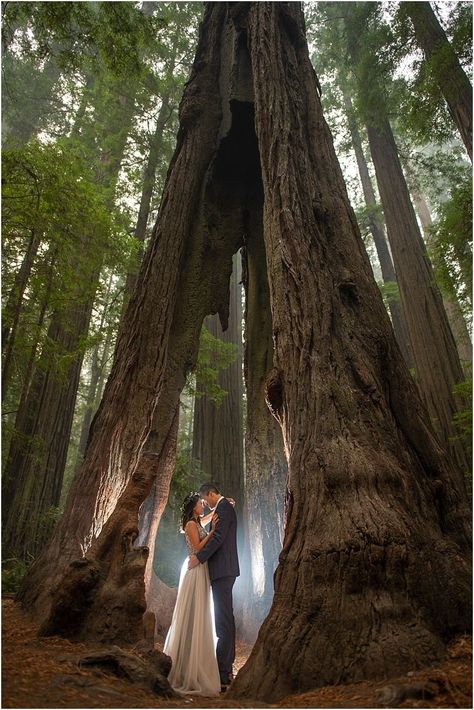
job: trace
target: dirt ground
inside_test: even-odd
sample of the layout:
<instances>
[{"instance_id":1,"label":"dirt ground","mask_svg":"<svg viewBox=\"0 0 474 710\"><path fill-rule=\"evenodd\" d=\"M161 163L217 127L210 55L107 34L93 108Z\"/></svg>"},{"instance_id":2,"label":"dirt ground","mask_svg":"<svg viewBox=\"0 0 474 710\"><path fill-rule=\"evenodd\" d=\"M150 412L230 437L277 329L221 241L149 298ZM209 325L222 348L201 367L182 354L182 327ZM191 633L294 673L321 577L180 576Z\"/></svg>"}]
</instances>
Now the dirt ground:
<instances>
[{"instance_id":1,"label":"dirt ground","mask_svg":"<svg viewBox=\"0 0 474 710\"><path fill-rule=\"evenodd\" d=\"M2 601L2 630L3 642L2 665L2 707L9 708L218 708L258 707L361 708L384 707L424 707L465 708L472 707L472 638L460 637L450 646L448 658L442 665L418 671L406 676L378 682L361 682L349 685L321 687L311 692L286 698L277 705L267 705L250 700L239 704L222 696L218 699L195 697L177 700L163 700L152 693L104 671L91 668L83 668L70 660L70 656L79 656L97 648L90 645L73 643L59 637L41 638L36 637L36 627L10 598ZM403 698L405 688L420 688L421 683L431 698ZM244 664L251 649L239 643L237 650L236 671Z\"/></svg>"}]
</instances>

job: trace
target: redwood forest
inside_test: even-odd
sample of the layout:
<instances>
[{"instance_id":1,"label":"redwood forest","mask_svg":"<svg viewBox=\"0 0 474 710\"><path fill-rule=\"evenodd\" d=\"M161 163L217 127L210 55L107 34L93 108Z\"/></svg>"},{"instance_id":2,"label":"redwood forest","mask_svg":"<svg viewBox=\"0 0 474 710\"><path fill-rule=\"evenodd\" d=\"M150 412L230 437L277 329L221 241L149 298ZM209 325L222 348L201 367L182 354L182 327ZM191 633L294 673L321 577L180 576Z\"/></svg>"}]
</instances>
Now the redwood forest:
<instances>
[{"instance_id":1,"label":"redwood forest","mask_svg":"<svg viewBox=\"0 0 474 710\"><path fill-rule=\"evenodd\" d=\"M2 1L2 708L472 707L472 2L288 2Z\"/></svg>"}]
</instances>

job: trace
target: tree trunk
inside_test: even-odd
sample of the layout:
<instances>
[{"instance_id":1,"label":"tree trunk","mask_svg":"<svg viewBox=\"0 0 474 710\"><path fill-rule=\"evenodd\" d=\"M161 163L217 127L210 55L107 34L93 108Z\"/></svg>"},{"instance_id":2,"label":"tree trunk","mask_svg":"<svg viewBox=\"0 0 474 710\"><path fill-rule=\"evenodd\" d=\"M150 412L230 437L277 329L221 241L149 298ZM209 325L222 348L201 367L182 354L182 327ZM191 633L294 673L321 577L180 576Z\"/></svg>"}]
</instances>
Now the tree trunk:
<instances>
[{"instance_id":1,"label":"tree trunk","mask_svg":"<svg viewBox=\"0 0 474 710\"><path fill-rule=\"evenodd\" d=\"M204 323L211 334L218 339L237 346L237 358L227 367L218 373L218 384L227 392L219 406L204 395L195 398L194 415L193 448L192 453L193 458L199 460L207 481L212 481L217 485L224 495L233 497L236 501L236 512L240 522L242 518L243 494L244 483L243 464L242 397L242 318L240 256L234 254L230 293L229 327L223 331L217 316L208 316ZM197 389L201 387L198 380Z\"/></svg>"},{"instance_id":2,"label":"tree trunk","mask_svg":"<svg viewBox=\"0 0 474 710\"><path fill-rule=\"evenodd\" d=\"M26 252L21 264L20 268L15 277L14 284L8 298L5 309L2 326L2 352L3 356L2 379L2 403L6 396L10 377L14 344L19 323L23 298L32 267L38 251L41 240L41 236L36 229L33 228Z\"/></svg>"},{"instance_id":3,"label":"tree trunk","mask_svg":"<svg viewBox=\"0 0 474 710\"><path fill-rule=\"evenodd\" d=\"M372 677L387 677L426 665L443 655L445 639L470 627L469 514L463 493L451 486L452 474L449 463L435 439L415 385L398 348L349 203L327 125L324 121L304 35L302 12L299 3L249 3L249 39L255 95L256 124L265 195L263 221L272 308L275 368L267 379L268 401L282 427L289 468L285 538L276 575L274 601L252 652L229 692L229 698L250 697L272 702L288 694L331 683L349 682Z\"/></svg>"},{"instance_id":4,"label":"tree trunk","mask_svg":"<svg viewBox=\"0 0 474 710\"><path fill-rule=\"evenodd\" d=\"M370 208L376 208L376 199L365 156L359 131L355 117L351 98L347 89L342 88L345 108L350 130L353 148L355 154L366 206ZM384 231L383 219L373 210L370 214L370 228L380 265L384 283L398 283ZM408 367L412 369L414 365L407 325L400 303L392 298L389 302L389 308L396 338Z\"/></svg>"},{"instance_id":5,"label":"tree trunk","mask_svg":"<svg viewBox=\"0 0 474 710\"><path fill-rule=\"evenodd\" d=\"M403 310L407 320L416 367L416 376L433 424L443 445L449 453L458 472L456 485L462 490L465 484L464 476L471 468L470 456L461 440L450 438L458 436L452 421L454 415L468 406L463 397L453 394L454 385L464 380L464 375L455 343L443 305L441 295L435 282L432 269L418 225L400 162L390 123L386 120L367 124L368 136L380 194L383 206L389 239L397 273Z\"/></svg>"},{"instance_id":6,"label":"tree trunk","mask_svg":"<svg viewBox=\"0 0 474 710\"><path fill-rule=\"evenodd\" d=\"M265 248L262 237L261 190L259 190L260 200L249 214L246 236L244 283L246 291L245 330L245 374L247 397L247 422L245 442L246 474L245 500L248 518L248 532L251 564L248 576L247 604L244 610L244 632L248 640L253 642L260 627L270 608L274 592L273 579L283 541L283 530L284 496L287 473L287 465L280 426L270 413L265 401L265 377L273 366L272 321L267 277Z\"/></svg>"},{"instance_id":7,"label":"tree trunk","mask_svg":"<svg viewBox=\"0 0 474 710\"><path fill-rule=\"evenodd\" d=\"M127 275L124 293L123 308L123 315L129 300L135 288L138 271L143 258L146 235L146 229L149 216L151 201L155 184L156 172L160 156L160 152L162 145L162 137L163 131L173 111L169 104L170 96L163 96L161 105L154 134L150 141L150 148L147 163L144 170L142 190L137 220L134 232L134 236L139 242L139 248L135 260Z\"/></svg>"},{"instance_id":8,"label":"tree trunk","mask_svg":"<svg viewBox=\"0 0 474 710\"><path fill-rule=\"evenodd\" d=\"M2 533L8 555L25 559L40 552L51 533L53 512L59 503L84 352L82 343L88 333L91 315L102 266L100 247L92 265L81 263L82 254L88 255L93 247L90 234L78 235L77 251L74 259L82 278L67 295L66 303L53 314L47 336L48 345L43 354L43 363L37 367L23 409L18 413L5 471L7 482ZM114 107L116 111L109 116L110 128L120 127L112 149L100 153L96 180L110 186L110 206L112 210L115 187L133 113L133 101L123 105L122 97L118 96ZM86 291L84 284L84 269L89 269L88 277L90 284ZM59 363L51 359L54 352L60 354ZM66 360L66 367L61 366L61 359Z\"/></svg>"},{"instance_id":9,"label":"tree trunk","mask_svg":"<svg viewBox=\"0 0 474 710\"><path fill-rule=\"evenodd\" d=\"M158 530L162 515L168 501L169 490L174 469L176 454L176 445L178 430L178 414L172 426L172 434L174 442L174 447L170 449L167 456L161 462L155 474L154 481L150 493L141 506L138 525L139 529L138 545L145 544L149 552L144 574L144 579L147 610L153 612L156 622L155 633L162 638L170 626L177 593L177 589L170 588L160 580L154 570L155 549Z\"/></svg>"},{"instance_id":10,"label":"tree trunk","mask_svg":"<svg viewBox=\"0 0 474 710\"><path fill-rule=\"evenodd\" d=\"M443 657L445 640L470 626L470 513L452 481L450 466L433 433L415 384L399 350L348 200L328 128L323 118L304 33L300 3L207 3L194 65L180 108L181 125L157 223L119 337L115 361L92 429L84 463L71 491L63 517L47 550L25 579L19 597L40 616L47 604L45 590L62 585L58 572L82 544L95 550L110 536L108 522L124 493L138 487L136 503L144 501L153 483L139 487L132 474L139 468L141 448L157 415L156 435L164 446L187 371L195 365L202 322L207 313L220 311L226 326L232 255L242 244L249 196L256 194L263 176L263 224L273 324L274 366L266 380L266 399L282 427L288 470L285 538L275 579L275 598L251 655L229 694L271 701L297 689L301 691L320 685L404 673Z\"/></svg>"},{"instance_id":11,"label":"tree trunk","mask_svg":"<svg viewBox=\"0 0 474 710\"><path fill-rule=\"evenodd\" d=\"M58 316L53 319L48 330L47 341L61 348L61 354L74 355L65 373L50 363L51 354L48 350L43 355L44 362L37 366L28 394L15 422L15 430L10 447L5 473L7 485L4 501L5 509L3 542L8 555L25 559L38 553L51 531L51 509L58 507L83 356L78 344L87 332L92 308L92 301L75 307L74 313L70 308L67 322Z\"/></svg>"},{"instance_id":12,"label":"tree trunk","mask_svg":"<svg viewBox=\"0 0 474 710\"><path fill-rule=\"evenodd\" d=\"M249 127L253 116L235 84L239 77L231 72L232 56L221 59L220 39L225 11L225 5L210 4L206 11L207 31L202 33L193 69L180 106L180 128L161 203L159 216L118 336L113 366L98 410L93 421L83 464L70 490L64 512L47 548L25 578L17 597L41 619L48 614L50 606L49 590L61 583L62 574L69 563L87 551L110 516L139 463L141 450L153 427L153 451L160 451L187 374L196 361L202 321L208 313L219 313L223 328L227 327L229 308L229 280L232 270L232 256L241 245L243 232L240 196L247 184Z\"/></svg>"},{"instance_id":13,"label":"tree trunk","mask_svg":"<svg viewBox=\"0 0 474 710\"><path fill-rule=\"evenodd\" d=\"M84 455L90 427L92 419L98 404L97 399L98 399L99 385L105 364L105 360L110 346L110 341L112 336L110 324L106 331L106 336L103 344L102 355L99 354L100 348L99 340L94 347L91 359L91 375L86 398L86 405L82 423L79 441L76 464L76 470L80 465ZM108 283L104 307L102 311L98 332L102 332L105 326L106 317L108 310L108 297L109 299L112 283L112 273Z\"/></svg>"},{"instance_id":14,"label":"tree trunk","mask_svg":"<svg viewBox=\"0 0 474 710\"><path fill-rule=\"evenodd\" d=\"M449 111L459 131L461 138L472 161L472 86L454 51L429 2L405 2L401 5L410 18L414 27L416 39L430 65L431 70L447 103Z\"/></svg>"},{"instance_id":15,"label":"tree trunk","mask_svg":"<svg viewBox=\"0 0 474 710\"><path fill-rule=\"evenodd\" d=\"M460 305L458 301L454 296L455 291L453 287L452 294L442 293L443 303L456 344L460 359L464 369L465 376L469 376L472 368L472 343ZM432 222L430 211L425 196L420 192L412 192L413 199L417 213L421 223L426 243L429 249L431 237L430 229Z\"/></svg>"}]
</instances>

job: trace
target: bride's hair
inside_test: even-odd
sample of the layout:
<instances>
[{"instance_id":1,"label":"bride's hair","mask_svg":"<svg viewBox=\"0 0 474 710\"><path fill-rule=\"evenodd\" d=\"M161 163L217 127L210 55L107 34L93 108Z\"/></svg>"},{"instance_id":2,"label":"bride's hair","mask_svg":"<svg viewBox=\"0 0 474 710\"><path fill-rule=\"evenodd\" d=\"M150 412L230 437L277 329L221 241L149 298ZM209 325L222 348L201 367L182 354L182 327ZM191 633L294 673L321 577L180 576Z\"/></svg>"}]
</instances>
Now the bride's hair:
<instances>
[{"instance_id":1,"label":"bride's hair","mask_svg":"<svg viewBox=\"0 0 474 710\"><path fill-rule=\"evenodd\" d=\"M180 520L181 526L181 531L184 532L186 525L193 517L193 511L196 504L202 497L197 493L192 493L187 495L183 502L181 509L181 516Z\"/></svg>"}]
</instances>

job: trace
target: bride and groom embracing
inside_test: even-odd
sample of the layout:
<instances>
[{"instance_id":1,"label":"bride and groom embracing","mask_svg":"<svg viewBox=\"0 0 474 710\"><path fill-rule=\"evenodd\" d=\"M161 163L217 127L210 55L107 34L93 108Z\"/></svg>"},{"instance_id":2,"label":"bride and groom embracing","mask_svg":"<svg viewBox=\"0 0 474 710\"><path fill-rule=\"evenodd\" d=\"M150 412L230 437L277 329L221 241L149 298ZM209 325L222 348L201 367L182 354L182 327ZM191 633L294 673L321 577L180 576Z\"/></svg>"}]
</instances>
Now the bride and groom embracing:
<instances>
[{"instance_id":1,"label":"bride and groom embracing","mask_svg":"<svg viewBox=\"0 0 474 710\"><path fill-rule=\"evenodd\" d=\"M236 540L237 520L234 508L235 501L224 497L214 484L204 484L197 493L187 496L182 506L181 525L190 555L181 571L177 598L170 627L163 650L172 660L172 667L168 679L171 685L177 692L211 696L224 692L232 681L232 667L235 657L235 622L233 613L232 590L236 577L240 574ZM212 510L204 516L204 503ZM211 527L208 533L203 527L209 523ZM217 649L215 642L217 635Z\"/></svg>"}]
</instances>

